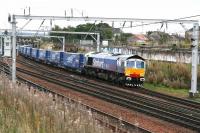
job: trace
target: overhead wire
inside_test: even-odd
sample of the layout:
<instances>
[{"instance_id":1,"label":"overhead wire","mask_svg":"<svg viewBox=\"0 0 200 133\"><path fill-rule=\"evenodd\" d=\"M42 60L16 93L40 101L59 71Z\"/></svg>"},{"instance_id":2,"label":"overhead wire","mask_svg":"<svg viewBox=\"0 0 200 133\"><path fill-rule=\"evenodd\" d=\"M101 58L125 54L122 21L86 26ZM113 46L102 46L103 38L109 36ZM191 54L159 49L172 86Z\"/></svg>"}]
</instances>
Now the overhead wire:
<instances>
[{"instance_id":1,"label":"overhead wire","mask_svg":"<svg viewBox=\"0 0 200 133\"><path fill-rule=\"evenodd\" d=\"M121 28L130 28L135 27L146 26L155 24L166 23L167 24L169 22L173 22L186 19L197 17L200 17L200 15L192 15L194 16L189 16L176 19L171 19L163 21L148 23L147 23L136 25L133 26L133 25L125 27L118 27ZM132 21L131 20L131 22L132 22Z\"/></svg>"},{"instance_id":2,"label":"overhead wire","mask_svg":"<svg viewBox=\"0 0 200 133\"><path fill-rule=\"evenodd\" d=\"M30 23L32 19L30 19L24 24L25 25L21 27L20 30L23 30L25 27L26 26Z\"/></svg>"},{"instance_id":3,"label":"overhead wire","mask_svg":"<svg viewBox=\"0 0 200 133\"><path fill-rule=\"evenodd\" d=\"M43 20L35 34L36 37L37 35L39 30L43 24L45 20L44 18Z\"/></svg>"},{"instance_id":4,"label":"overhead wire","mask_svg":"<svg viewBox=\"0 0 200 133\"><path fill-rule=\"evenodd\" d=\"M94 28L97 21L95 19L95 22L93 24L90 28L88 32L90 32L93 28L93 26ZM84 38L84 40L87 38L88 34L86 34ZM91 35L90 34L90 36L91 36ZM92 37L93 37L93 36L92 35Z\"/></svg>"}]
</instances>

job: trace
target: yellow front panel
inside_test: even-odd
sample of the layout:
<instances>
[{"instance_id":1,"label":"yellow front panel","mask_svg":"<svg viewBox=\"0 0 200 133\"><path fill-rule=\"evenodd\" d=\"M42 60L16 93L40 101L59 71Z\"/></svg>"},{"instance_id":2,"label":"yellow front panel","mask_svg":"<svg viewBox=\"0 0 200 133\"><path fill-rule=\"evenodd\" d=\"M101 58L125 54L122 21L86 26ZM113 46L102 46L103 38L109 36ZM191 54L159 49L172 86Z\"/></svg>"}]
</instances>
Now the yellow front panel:
<instances>
[{"instance_id":1,"label":"yellow front panel","mask_svg":"<svg viewBox=\"0 0 200 133\"><path fill-rule=\"evenodd\" d=\"M145 69L141 69L131 68L125 68L125 76L138 75L141 77L144 77L145 71Z\"/></svg>"}]
</instances>

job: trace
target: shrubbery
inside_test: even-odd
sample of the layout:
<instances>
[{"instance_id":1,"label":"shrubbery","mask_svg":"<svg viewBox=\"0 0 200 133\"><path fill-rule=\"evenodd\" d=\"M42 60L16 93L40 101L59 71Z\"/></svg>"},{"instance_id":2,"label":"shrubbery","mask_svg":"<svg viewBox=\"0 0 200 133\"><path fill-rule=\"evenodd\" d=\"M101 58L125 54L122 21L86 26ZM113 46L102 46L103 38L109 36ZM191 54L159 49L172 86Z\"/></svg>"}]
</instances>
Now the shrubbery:
<instances>
[{"instance_id":1,"label":"shrubbery","mask_svg":"<svg viewBox=\"0 0 200 133\"><path fill-rule=\"evenodd\" d=\"M94 115L89 111L88 111L83 107L78 104L71 103L67 101L65 103L61 100L57 99L54 102L52 96L42 92L36 92L32 89L29 90L26 85L14 85L4 76L0 76L0 133L111 133L110 129L100 126L98 122L95 119Z\"/></svg>"},{"instance_id":2,"label":"shrubbery","mask_svg":"<svg viewBox=\"0 0 200 133\"><path fill-rule=\"evenodd\" d=\"M190 64L176 63L165 62L155 61L150 61L147 63L146 76L146 82L148 82L150 83L164 85L168 87L177 88L190 88L191 82L191 66ZM200 81L200 67L199 65L198 72L198 81Z\"/></svg>"}]
</instances>

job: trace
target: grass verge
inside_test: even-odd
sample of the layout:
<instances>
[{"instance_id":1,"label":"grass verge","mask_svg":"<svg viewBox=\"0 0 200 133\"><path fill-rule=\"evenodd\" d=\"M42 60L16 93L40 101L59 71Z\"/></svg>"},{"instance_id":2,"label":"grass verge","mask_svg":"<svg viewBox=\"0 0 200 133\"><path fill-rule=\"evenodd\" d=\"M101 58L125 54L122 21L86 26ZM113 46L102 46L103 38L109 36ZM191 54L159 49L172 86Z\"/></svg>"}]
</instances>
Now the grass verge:
<instances>
[{"instance_id":1,"label":"grass verge","mask_svg":"<svg viewBox=\"0 0 200 133\"><path fill-rule=\"evenodd\" d=\"M193 100L199 102L200 102L200 94L197 94L197 97L191 99L190 97L189 99L189 89L180 89L169 87L165 87L167 86L157 84L157 85L149 83L144 83L144 87L151 90L162 93L169 95L172 95L173 96L182 98L187 99Z\"/></svg>"},{"instance_id":2,"label":"grass verge","mask_svg":"<svg viewBox=\"0 0 200 133\"><path fill-rule=\"evenodd\" d=\"M34 90L35 89L28 89L26 85L23 84L19 85L12 84L10 80L6 79L8 78L0 74L0 133L111 133L112 131L105 127L101 126L95 118L95 114L93 114L79 104L76 104L68 101L64 101L58 98L54 102L52 95Z\"/></svg>"}]
</instances>

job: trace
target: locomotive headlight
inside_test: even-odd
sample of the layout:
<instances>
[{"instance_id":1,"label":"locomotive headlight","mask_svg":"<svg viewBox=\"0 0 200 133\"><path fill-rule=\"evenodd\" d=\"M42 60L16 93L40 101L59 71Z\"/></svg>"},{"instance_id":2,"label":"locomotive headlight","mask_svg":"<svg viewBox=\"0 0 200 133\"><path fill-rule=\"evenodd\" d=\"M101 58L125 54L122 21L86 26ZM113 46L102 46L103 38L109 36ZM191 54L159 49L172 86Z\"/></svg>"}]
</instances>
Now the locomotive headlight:
<instances>
[{"instance_id":1,"label":"locomotive headlight","mask_svg":"<svg viewBox=\"0 0 200 133\"><path fill-rule=\"evenodd\" d=\"M131 80L133 78L129 77L126 77L126 80Z\"/></svg>"},{"instance_id":2,"label":"locomotive headlight","mask_svg":"<svg viewBox=\"0 0 200 133\"><path fill-rule=\"evenodd\" d=\"M140 78L140 81L145 81L145 78Z\"/></svg>"}]
</instances>

